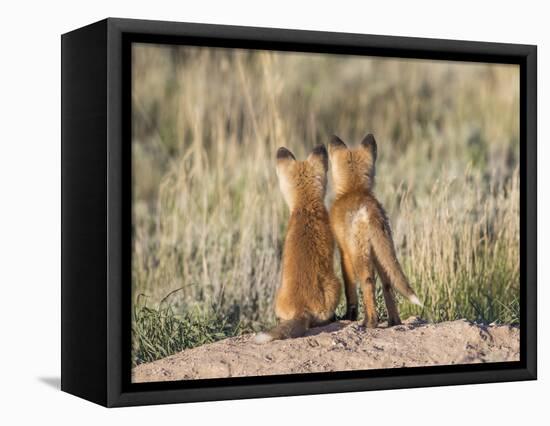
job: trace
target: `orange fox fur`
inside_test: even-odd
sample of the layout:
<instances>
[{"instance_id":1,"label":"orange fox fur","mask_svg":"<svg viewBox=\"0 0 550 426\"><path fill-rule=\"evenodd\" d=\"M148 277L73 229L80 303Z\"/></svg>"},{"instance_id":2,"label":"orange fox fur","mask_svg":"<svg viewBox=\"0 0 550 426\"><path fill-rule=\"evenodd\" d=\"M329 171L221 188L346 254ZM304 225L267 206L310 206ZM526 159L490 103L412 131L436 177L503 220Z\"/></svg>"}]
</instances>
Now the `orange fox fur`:
<instances>
[{"instance_id":1,"label":"orange fox fur","mask_svg":"<svg viewBox=\"0 0 550 426\"><path fill-rule=\"evenodd\" d=\"M421 305L420 301L409 284L397 259L390 226L387 216L382 206L373 194L377 146L373 135L369 134L363 140L358 148L350 149L337 136L333 136L329 144L329 152L335 196L335 200L331 208L330 217L332 229L341 254L341 264L347 303L346 319L357 320L357 300L356 281L361 282L365 315L364 325L368 327L376 327L378 323L375 300L375 268L382 281L383 294L387 309L389 326L401 323L394 297L392 287L414 304Z\"/></svg>"},{"instance_id":2,"label":"orange fox fur","mask_svg":"<svg viewBox=\"0 0 550 426\"><path fill-rule=\"evenodd\" d=\"M275 306L275 313L280 322L278 326L267 332L259 333L254 340L259 343L303 335L308 328L326 323L333 319L335 309L340 299L341 285L334 273L333 262L335 244L330 226L329 216L324 204L327 183L328 155L325 147L321 145L313 150L305 161L297 161L292 153L285 148L279 148L277 155L277 173L281 191L290 211L290 215L283 251L281 283L276 295Z\"/></svg>"}]
</instances>

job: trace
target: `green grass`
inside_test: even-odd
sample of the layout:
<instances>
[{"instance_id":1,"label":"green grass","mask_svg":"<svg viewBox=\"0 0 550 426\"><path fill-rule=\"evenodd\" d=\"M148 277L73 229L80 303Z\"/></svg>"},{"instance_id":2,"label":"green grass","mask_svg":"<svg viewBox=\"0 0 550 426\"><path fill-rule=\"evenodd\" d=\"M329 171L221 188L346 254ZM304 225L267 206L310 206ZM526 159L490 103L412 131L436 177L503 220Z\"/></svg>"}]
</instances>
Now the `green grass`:
<instances>
[{"instance_id":1,"label":"green grass","mask_svg":"<svg viewBox=\"0 0 550 426\"><path fill-rule=\"evenodd\" d=\"M233 315L224 312L216 313L212 311L205 313L198 312L177 314L172 306L151 308L139 303L135 303L133 313L132 329L133 355L132 362L133 366L143 363L154 361L184 350L227 338L257 331L260 327L245 326ZM442 321L463 318L486 324L492 322L510 324L519 324L519 297L506 304L492 298L488 293L483 296L472 298L463 304L459 303L460 311L450 318L448 310L445 306L440 307L428 306L421 310L415 309L411 310L401 305L401 312L403 319L413 314L437 321ZM382 291L378 285L376 294L379 317L381 321L385 321L387 317ZM337 320L345 317L345 303L340 303L336 311ZM265 323L262 327L271 327L273 323ZM362 313L362 302L359 298L359 308Z\"/></svg>"},{"instance_id":2,"label":"green grass","mask_svg":"<svg viewBox=\"0 0 550 426\"><path fill-rule=\"evenodd\" d=\"M243 330L240 323L230 316L198 311L177 314L172 306L147 307L145 303L134 303L132 327L133 358L131 362L135 365L160 359L185 349L191 348L241 334Z\"/></svg>"},{"instance_id":3,"label":"green grass","mask_svg":"<svg viewBox=\"0 0 550 426\"><path fill-rule=\"evenodd\" d=\"M376 195L385 207L391 220L398 257L410 282L424 304L423 310L399 299L400 316L419 315L433 322L464 318L484 322L518 323L519 319L519 73L517 66L314 55L269 52L138 45L133 52L133 238L132 277L134 310L133 329L133 358L137 364L221 338L268 327L275 323L273 305L275 292L280 280L280 260L289 212L279 191L273 160L278 146L288 146L300 159L335 132L352 145L369 132L375 133L378 144ZM325 204L330 205L334 196L330 183ZM338 254L334 265L340 276ZM384 315L384 303L379 303L380 313Z\"/></svg>"}]
</instances>

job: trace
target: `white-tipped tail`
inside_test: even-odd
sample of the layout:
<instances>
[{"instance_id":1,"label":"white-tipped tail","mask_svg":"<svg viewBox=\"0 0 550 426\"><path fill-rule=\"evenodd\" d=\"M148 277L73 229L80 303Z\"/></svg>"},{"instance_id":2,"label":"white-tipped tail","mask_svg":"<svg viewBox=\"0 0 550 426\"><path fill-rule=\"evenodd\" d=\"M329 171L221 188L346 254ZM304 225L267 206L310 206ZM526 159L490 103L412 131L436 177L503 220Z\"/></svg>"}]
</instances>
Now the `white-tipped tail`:
<instances>
[{"instance_id":1,"label":"white-tipped tail","mask_svg":"<svg viewBox=\"0 0 550 426\"><path fill-rule=\"evenodd\" d=\"M272 336L269 334L264 332L260 332L259 334L258 332L254 338L254 343L259 344L263 344L271 341L274 340Z\"/></svg>"},{"instance_id":2,"label":"white-tipped tail","mask_svg":"<svg viewBox=\"0 0 550 426\"><path fill-rule=\"evenodd\" d=\"M409 296L409 301L412 303L421 307L423 307L423 305L420 301L417 296L413 294L414 295Z\"/></svg>"}]
</instances>

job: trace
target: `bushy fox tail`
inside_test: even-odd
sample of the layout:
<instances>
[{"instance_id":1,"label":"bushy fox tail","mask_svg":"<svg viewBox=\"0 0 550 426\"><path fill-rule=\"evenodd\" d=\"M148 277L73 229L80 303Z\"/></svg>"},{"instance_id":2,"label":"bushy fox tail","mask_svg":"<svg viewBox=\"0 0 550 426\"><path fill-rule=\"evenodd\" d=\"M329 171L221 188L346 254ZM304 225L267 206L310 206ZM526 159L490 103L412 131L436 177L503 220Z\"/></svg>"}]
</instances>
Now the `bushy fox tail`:
<instances>
[{"instance_id":1,"label":"bushy fox tail","mask_svg":"<svg viewBox=\"0 0 550 426\"><path fill-rule=\"evenodd\" d=\"M423 306L414 291L410 286L408 281L398 261L392 239L391 230L385 228L377 232L378 235L371 239L372 247L377 265L383 280L383 274L392 287L405 297L412 303L419 306Z\"/></svg>"},{"instance_id":2,"label":"bushy fox tail","mask_svg":"<svg viewBox=\"0 0 550 426\"><path fill-rule=\"evenodd\" d=\"M278 340L303 336L309 327L309 318L305 317L282 321L274 328L266 332L261 332L256 335L254 339L254 343L261 344L266 343L274 340Z\"/></svg>"}]
</instances>

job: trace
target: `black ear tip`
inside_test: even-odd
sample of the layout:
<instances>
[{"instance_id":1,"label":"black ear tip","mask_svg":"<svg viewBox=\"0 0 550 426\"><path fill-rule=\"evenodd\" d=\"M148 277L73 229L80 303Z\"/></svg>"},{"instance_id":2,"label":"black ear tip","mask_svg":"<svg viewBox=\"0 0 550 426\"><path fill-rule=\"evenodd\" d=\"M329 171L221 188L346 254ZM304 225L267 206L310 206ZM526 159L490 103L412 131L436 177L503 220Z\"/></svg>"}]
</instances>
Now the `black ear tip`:
<instances>
[{"instance_id":1,"label":"black ear tip","mask_svg":"<svg viewBox=\"0 0 550 426\"><path fill-rule=\"evenodd\" d=\"M332 135L332 136L329 143L331 147L344 147L346 146L344 142L336 135Z\"/></svg>"},{"instance_id":2,"label":"black ear tip","mask_svg":"<svg viewBox=\"0 0 550 426\"><path fill-rule=\"evenodd\" d=\"M325 146L321 144L321 145L316 146L312 151L313 154L316 155L326 156L328 155L327 150Z\"/></svg>"},{"instance_id":3,"label":"black ear tip","mask_svg":"<svg viewBox=\"0 0 550 426\"><path fill-rule=\"evenodd\" d=\"M361 143L365 146L369 146L372 145L376 146L376 141L373 134L372 133L368 133L370 134L367 134Z\"/></svg>"},{"instance_id":4,"label":"black ear tip","mask_svg":"<svg viewBox=\"0 0 550 426\"><path fill-rule=\"evenodd\" d=\"M324 167L325 171L328 169L328 154L327 150L325 146L321 144L322 145L318 145L312 150L311 155L318 157L321 161Z\"/></svg>"},{"instance_id":5,"label":"black ear tip","mask_svg":"<svg viewBox=\"0 0 550 426\"><path fill-rule=\"evenodd\" d=\"M295 159L294 155L286 148L284 147L280 147L277 151L276 158L279 159Z\"/></svg>"}]
</instances>

